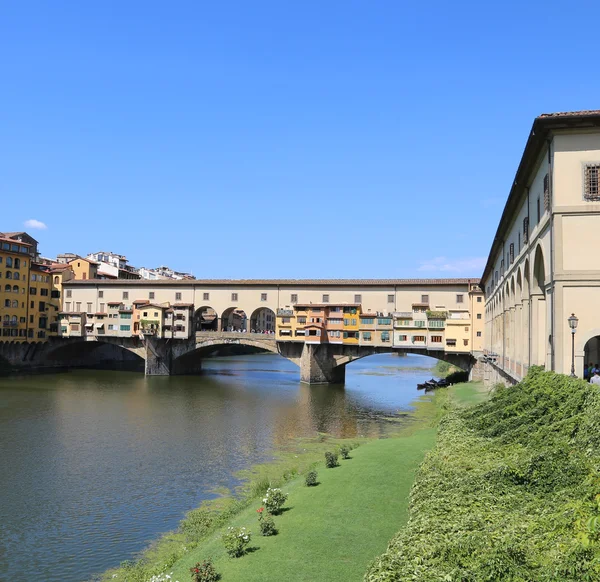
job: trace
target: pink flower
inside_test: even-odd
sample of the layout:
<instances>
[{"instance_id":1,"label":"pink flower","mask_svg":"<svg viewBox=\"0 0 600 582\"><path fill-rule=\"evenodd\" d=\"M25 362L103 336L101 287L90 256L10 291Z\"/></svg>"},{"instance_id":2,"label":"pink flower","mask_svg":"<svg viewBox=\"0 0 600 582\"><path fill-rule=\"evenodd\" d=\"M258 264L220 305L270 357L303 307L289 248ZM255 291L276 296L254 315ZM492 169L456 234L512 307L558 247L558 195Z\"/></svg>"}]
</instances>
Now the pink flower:
<instances>
[{"instance_id":1,"label":"pink flower","mask_svg":"<svg viewBox=\"0 0 600 582\"><path fill-rule=\"evenodd\" d=\"M264 510L264 508L262 507L257 510L258 513L262 513Z\"/></svg>"}]
</instances>

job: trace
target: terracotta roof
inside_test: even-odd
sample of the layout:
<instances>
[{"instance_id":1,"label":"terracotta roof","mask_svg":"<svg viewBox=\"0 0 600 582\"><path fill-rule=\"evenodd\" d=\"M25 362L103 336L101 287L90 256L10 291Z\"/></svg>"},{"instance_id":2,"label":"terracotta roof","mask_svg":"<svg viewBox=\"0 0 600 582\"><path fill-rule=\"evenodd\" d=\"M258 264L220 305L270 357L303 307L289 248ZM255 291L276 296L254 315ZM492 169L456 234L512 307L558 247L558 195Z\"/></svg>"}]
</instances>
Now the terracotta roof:
<instances>
[{"instance_id":1,"label":"terracotta roof","mask_svg":"<svg viewBox=\"0 0 600 582\"><path fill-rule=\"evenodd\" d=\"M4 232L0 233L0 236L5 237L9 239L14 241L16 236L21 235L26 235L36 242L37 243L39 242L26 232L24 231L19 231L17 232ZM22 243L28 246L34 246L28 243Z\"/></svg>"},{"instance_id":2,"label":"terracotta roof","mask_svg":"<svg viewBox=\"0 0 600 582\"><path fill-rule=\"evenodd\" d=\"M600 110L582 110L580 111L560 112L548 113L544 113L539 116L539 118L547 118L570 117L581 117L600 116Z\"/></svg>"},{"instance_id":3,"label":"terracotta roof","mask_svg":"<svg viewBox=\"0 0 600 582\"><path fill-rule=\"evenodd\" d=\"M75 261L80 261L82 260L87 262L93 265L97 265L101 264L97 262L83 257L76 257L67 262L69 264Z\"/></svg>"},{"instance_id":4,"label":"terracotta roof","mask_svg":"<svg viewBox=\"0 0 600 582\"><path fill-rule=\"evenodd\" d=\"M505 235L513 222L514 216L519 207L521 198L525 192L529 180L537 165L540 155L544 150L548 136L555 130L600 127L600 110L585 110L581 111L546 113L535 118L527 140L523 154L512 183L511 188L496 231L484 270L481 277L481 285L493 269L497 256L503 244Z\"/></svg>"},{"instance_id":5,"label":"terracotta roof","mask_svg":"<svg viewBox=\"0 0 600 582\"><path fill-rule=\"evenodd\" d=\"M121 285L125 287L132 286L142 286L151 287L160 286L183 287L187 288L200 287L223 286L233 287L240 286L284 286L288 287L307 286L377 286L412 285L416 286L468 284L472 283L479 284L480 278L441 278L439 279L210 279L202 280L196 279L187 281L163 279L159 280L148 280L144 279L134 280L127 280L123 279L113 280L90 279L73 281L68 283L80 286L101 284L114 286Z\"/></svg>"},{"instance_id":6,"label":"terracotta roof","mask_svg":"<svg viewBox=\"0 0 600 582\"><path fill-rule=\"evenodd\" d=\"M148 299L138 299L131 302L134 304L149 304L150 302L150 300Z\"/></svg>"},{"instance_id":7,"label":"terracotta roof","mask_svg":"<svg viewBox=\"0 0 600 582\"><path fill-rule=\"evenodd\" d=\"M110 301L106 303L109 305L119 305L123 303L122 301Z\"/></svg>"},{"instance_id":8,"label":"terracotta roof","mask_svg":"<svg viewBox=\"0 0 600 582\"><path fill-rule=\"evenodd\" d=\"M191 303L175 303L174 302L173 307L177 308L192 307L195 305Z\"/></svg>"},{"instance_id":9,"label":"terracotta roof","mask_svg":"<svg viewBox=\"0 0 600 582\"><path fill-rule=\"evenodd\" d=\"M53 263L50 267L51 272L55 272L67 270L71 270L71 266L67 264L55 263Z\"/></svg>"},{"instance_id":10,"label":"terracotta roof","mask_svg":"<svg viewBox=\"0 0 600 582\"><path fill-rule=\"evenodd\" d=\"M0 241L10 242L14 244L17 244L29 247L33 246L31 244L20 241L3 236L0 236Z\"/></svg>"}]
</instances>

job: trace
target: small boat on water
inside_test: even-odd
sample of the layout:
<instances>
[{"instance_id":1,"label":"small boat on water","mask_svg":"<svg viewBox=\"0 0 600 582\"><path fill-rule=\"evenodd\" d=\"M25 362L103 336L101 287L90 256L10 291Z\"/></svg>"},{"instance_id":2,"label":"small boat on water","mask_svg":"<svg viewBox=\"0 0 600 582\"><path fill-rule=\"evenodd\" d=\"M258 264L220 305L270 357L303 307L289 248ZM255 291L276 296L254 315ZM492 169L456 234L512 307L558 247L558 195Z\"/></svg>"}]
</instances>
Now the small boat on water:
<instances>
[{"instance_id":1,"label":"small boat on water","mask_svg":"<svg viewBox=\"0 0 600 582\"><path fill-rule=\"evenodd\" d=\"M423 383L417 384L417 389L424 389L426 392L437 388L450 386L450 383L446 379L436 380L432 378L432 379Z\"/></svg>"}]
</instances>

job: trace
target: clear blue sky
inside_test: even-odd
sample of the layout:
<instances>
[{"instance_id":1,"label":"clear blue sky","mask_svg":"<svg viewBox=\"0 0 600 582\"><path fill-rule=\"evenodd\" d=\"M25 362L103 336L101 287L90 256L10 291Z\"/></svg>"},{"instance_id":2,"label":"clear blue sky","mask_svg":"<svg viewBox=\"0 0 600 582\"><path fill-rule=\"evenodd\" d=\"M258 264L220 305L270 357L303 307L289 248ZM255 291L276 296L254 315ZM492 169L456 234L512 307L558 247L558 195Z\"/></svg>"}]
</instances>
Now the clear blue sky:
<instances>
[{"instance_id":1,"label":"clear blue sky","mask_svg":"<svg viewBox=\"0 0 600 582\"><path fill-rule=\"evenodd\" d=\"M598 72L599 2L483 2L317 1L290 2L110 1L84 2L8 0L0 4L0 231L21 230L31 218L46 224L46 229L26 229L40 241L43 256L110 250L125 254L135 266L169 265L202 278L413 277L480 276L534 116L543 112L600 108L600 76Z\"/></svg>"}]
</instances>

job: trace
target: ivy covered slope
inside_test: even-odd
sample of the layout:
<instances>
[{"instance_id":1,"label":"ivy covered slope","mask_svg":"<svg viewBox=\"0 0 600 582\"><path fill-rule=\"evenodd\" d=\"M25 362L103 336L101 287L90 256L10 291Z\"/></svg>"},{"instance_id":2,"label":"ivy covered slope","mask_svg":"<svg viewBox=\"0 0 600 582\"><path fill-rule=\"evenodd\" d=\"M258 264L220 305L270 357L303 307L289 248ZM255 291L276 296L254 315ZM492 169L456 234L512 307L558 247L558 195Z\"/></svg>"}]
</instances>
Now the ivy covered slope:
<instances>
[{"instance_id":1,"label":"ivy covered slope","mask_svg":"<svg viewBox=\"0 0 600 582\"><path fill-rule=\"evenodd\" d=\"M441 421L437 447L429 453L421 467L411 493L409 522L390 543L387 551L374 562L365 576L367 582L400 581L438 582L511 581L600 581L600 390L584 381L532 368L526 379L514 387L498 389L490 400L466 410L451 412Z\"/></svg>"}]
</instances>

